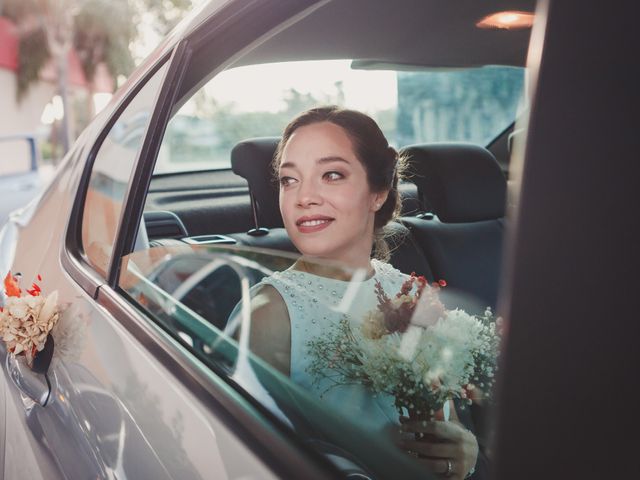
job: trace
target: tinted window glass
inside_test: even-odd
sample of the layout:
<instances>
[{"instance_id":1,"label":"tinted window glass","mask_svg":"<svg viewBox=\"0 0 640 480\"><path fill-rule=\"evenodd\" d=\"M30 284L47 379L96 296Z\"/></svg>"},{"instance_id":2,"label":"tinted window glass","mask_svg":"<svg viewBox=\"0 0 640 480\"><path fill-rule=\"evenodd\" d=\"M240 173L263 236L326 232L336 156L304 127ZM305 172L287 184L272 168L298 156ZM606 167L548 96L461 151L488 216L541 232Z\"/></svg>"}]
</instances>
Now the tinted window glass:
<instances>
[{"instance_id":1,"label":"tinted window glass","mask_svg":"<svg viewBox=\"0 0 640 480\"><path fill-rule=\"evenodd\" d=\"M149 80L130 102L110 130L100 148L94 162L85 201L82 224L82 246L89 263L104 276L109 262L126 190L154 106L154 102L166 70L166 63Z\"/></svg>"}]
</instances>

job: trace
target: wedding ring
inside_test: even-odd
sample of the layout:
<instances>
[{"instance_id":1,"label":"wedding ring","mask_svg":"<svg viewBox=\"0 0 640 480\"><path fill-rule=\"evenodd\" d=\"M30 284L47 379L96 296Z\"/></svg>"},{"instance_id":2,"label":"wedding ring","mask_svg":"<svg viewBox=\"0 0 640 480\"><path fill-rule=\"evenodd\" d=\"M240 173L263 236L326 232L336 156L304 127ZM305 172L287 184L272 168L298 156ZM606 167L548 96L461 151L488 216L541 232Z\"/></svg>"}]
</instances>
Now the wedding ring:
<instances>
[{"instance_id":1,"label":"wedding ring","mask_svg":"<svg viewBox=\"0 0 640 480\"><path fill-rule=\"evenodd\" d=\"M453 471L453 464L451 460L450 459L446 459L447 465L446 472L445 470L444 475L445 477L449 477L452 475Z\"/></svg>"}]
</instances>

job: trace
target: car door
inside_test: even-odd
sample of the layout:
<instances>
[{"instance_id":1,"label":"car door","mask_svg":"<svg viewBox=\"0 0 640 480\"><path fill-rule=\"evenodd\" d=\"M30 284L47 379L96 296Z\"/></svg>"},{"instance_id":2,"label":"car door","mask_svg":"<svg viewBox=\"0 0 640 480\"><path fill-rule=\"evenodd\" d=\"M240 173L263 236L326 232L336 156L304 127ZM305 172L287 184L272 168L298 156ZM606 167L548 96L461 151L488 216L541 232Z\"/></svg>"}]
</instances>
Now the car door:
<instances>
[{"instance_id":1,"label":"car door","mask_svg":"<svg viewBox=\"0 0 640 480\"><path fill-rule=\"evenodd\" d=\"M51 367L42 389L50 390L44 408L25 396L26 389L9 388L5 478L17 478L25 475L29 478L203 478L210 474L224 478L230 473L217 446L229 435L220 431L192 394L176 383L162 363L140 347L140 343L114 319L113 315L77 284L69 279L52 261L58 249L52 248L43 254L39 270L44 278L43 287L54 285L61 297L70 301L64 317L81 350L76 361L65 361ZM88 249L87 256L97 278L106 273L108 265L99 262L109 259L109 249L114 242L125 190L154 107L154 101L163 83L169 63L168 57L144 82L112 125L98 149L88 181L87 195L83 200L83 224L91 239L101 244L97 254ZM64 238L63 220L69 216L52 212L58 206L63 213L73 202L50 192L21 236L28 236L42 228L42 222L56 220L57 228L51 235L51 244L60 246L60 240ZM28 271L30 266L19 260L26 258L25 248L42 248L34 238L20 243L16 252L16 267ZM17 371L12 358L8 357L6 374L26 383L33 374L27 369ZM76 158L67 167L57 183L68 181L75 171L84 167L82 155L76 154ZM197 438L201 448L187 448ZM251 458L244 459L245 465L257 465ZM247 451L237 444L237 452Z\"/></svg>"},{"instance_id":2,"label":"car door","mask_svg":"<svg viewBox=\"0 0 640 480\"><path fill-rule=\"evenodd\" d=\"M257 419L249 403L194 363L181 346L157 326L147 321L112 288L119 266L119 256L129 239L130 212L136 208L136 188L148 181L154 153L154 143L167 112L162 100L170 96L185 50L181 47L164 53L131 87L125 96L81 137L52 185L28 215L15 248L13 268L29 279L41 275L44 295L56 290L65 303L64 318L68 320L71 342L78 350L64 361L51 366L46 378L32 372L1 350L6 380L7 419L4 478L272 478L272 467L252 450L268 451L270 457L291 458L291 448L269 426ZM239 2L219 14L221 21L242 11L245 2ZM267 18L265 25L289 15L291 6L284 2L276 10L280 18ZM317 475L312 467L304 476L310 478ZM302 465L298 465L297 472L306 472Z\"/></svg>"}]
</instances>

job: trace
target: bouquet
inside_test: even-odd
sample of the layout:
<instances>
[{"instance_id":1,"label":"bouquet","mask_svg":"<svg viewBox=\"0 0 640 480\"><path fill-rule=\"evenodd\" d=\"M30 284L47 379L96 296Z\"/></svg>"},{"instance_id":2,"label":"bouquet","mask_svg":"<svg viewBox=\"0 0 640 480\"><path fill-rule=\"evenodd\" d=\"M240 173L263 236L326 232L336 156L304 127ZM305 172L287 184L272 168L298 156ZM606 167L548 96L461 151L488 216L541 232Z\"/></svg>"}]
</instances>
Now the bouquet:
<instances>
[{"instance_id":1,"label":"bouquet","mask_svg":"<svg viewBox=\"0 0 640 480\"><path fill-rule=\"evenodd\" d=\"M329 389L339 385L358 384L364 385L374 394L386 394L393 397L398 414L430 419L450 399L462 399L469 403L483 392L489 393L493 385L497 362L499 339L497 322L489 308L480 316L473 316L460 309L447 310L439 299L439 290L447 284L443 281L429 285L425 278L412 273L393 298L388 297L380 283L376 282L377 307L366 314L362 322L357 325L344 316L324 337L311 340L307 345L313 359L308 370L318 383L323 379L329 379Z\"/></svg>"},{"instance_id":2,"label":"bouquet","mask_svg":"<svg viewBox=\"0 0 640 480\"><path fill-rule=\"evenodd\" d=\"M47 351L40 356L45 358L43 367L45 372L49 364L53 351L53 341L49 334L57 323L60 317L60 310L58 306L58 295L56 290L47 296L42 295L42 290L35 281L25 295L19 287L18 279L9 272L4 279L6 301L3 307L0 307L0 334L7 346L7 350L14 355L24 355L29 366L35 370L41 369L39 364L34 369L34 360L47 347ZM43 280L38 274L38 282Z\"/></svg>"}]
</instances>

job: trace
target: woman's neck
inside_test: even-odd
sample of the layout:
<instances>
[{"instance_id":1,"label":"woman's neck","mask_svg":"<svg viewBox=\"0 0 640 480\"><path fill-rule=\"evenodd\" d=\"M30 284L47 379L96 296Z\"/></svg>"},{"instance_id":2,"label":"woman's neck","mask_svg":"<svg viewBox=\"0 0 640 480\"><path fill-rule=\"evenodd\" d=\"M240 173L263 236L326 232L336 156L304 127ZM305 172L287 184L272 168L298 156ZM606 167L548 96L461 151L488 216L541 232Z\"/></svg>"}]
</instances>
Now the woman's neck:
<instances>
[{"instance_id":1,"label":"woman's neck","mask_svg":"<svg viewBox=\"0 0 640 480\"><path fill-rule=\"evenodd\" d=\"M350 266L352 265L344 266L330 263L321 259L302 256L298 259L292 267L296 270L301 271L320 276L345 281L350 281L353 277L355 271L365 269L367 273L366 278L370 278L375 274L375 270L369 260L366 265Z\"/></svg>"}]
</instances>

